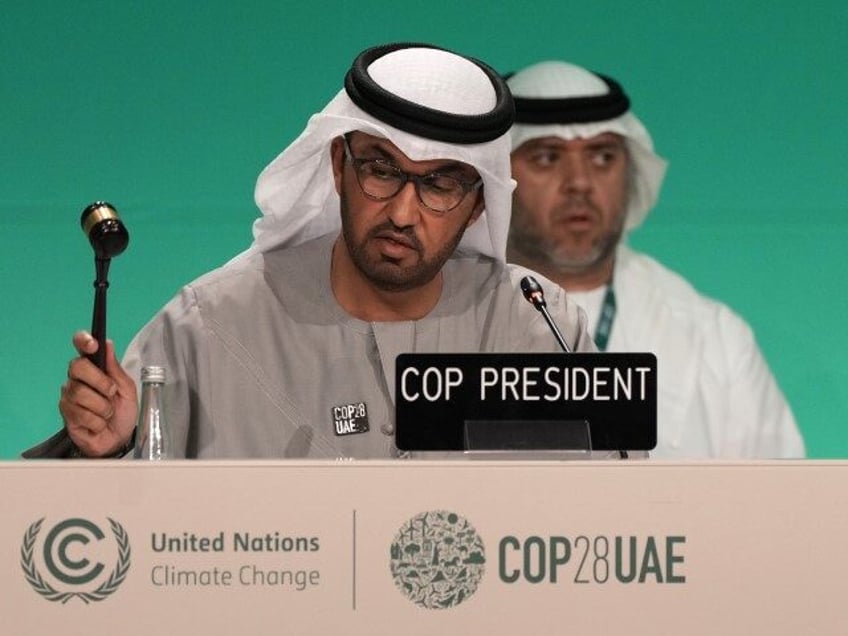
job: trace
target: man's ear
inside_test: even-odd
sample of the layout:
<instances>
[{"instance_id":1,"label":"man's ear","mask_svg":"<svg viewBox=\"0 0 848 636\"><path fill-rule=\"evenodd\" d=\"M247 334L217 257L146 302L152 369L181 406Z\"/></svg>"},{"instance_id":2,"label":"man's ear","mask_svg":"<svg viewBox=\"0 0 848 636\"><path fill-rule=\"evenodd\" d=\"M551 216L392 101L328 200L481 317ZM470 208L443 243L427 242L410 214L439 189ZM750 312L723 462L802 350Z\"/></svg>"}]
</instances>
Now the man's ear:
<instances>
[{"instance_id":1,"label":"man's ear","mask_svg":"<svg viewBox=\"0 0 848 636\"><path fill-rule=\"evenodd\" d=\"M473 210L466 225L466 228L471 226L481 215L485 207L485 200L482 186L476 192L476 197Z\"/></svg>"},{"instance_id":2,"label":"man's ear","mask_svg":"<svg viewBox=\"0 0 848 636\"><path fill-rule=\"evenodd\" d=\"M332 140L330 149L332 166L334 179L334 183L337 194L341 195L342 187L342 181L345 156L342 137L340 136Z\"/></svg>"}]
</instances>

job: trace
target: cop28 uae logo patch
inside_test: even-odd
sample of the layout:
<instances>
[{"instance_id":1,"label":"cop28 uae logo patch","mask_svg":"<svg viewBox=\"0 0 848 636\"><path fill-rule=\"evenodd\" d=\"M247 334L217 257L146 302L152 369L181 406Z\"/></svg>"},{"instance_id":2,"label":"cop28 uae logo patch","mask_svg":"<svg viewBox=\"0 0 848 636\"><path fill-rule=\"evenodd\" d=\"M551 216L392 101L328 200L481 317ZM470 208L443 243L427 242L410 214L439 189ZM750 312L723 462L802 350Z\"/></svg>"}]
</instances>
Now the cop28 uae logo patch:
<instances>
[{"instance_id":1,"label":"cop28 uae logo patch","mask_svg":"<svg viewBox=\"0 0 848 636\"><path fill-rule=\"evenodd\" d=\"M21 550L21 565L26 579L36 592L47 600L65 603L74 598L78 598L86 604L106 599L117 590L126 577L129 570L131 553L129 539L123 527L113 519L108 519L114 544L97 525L86 519L72 518L57 523L46 532L43 541L39 540L44 517L30 525L24 535ZM101 560L114 561L114 566L107 575L107 567Z\"/></svg>"},{"instance_id":2,"label":"cop28 uae logo patch","mask_svg":"<svg viewBox=\"0 0 848 636\"><path fill-rule=\"evenodd\" d=\"M438 510L421 513L410 519L401 527L391 546L391 571L396 585L411 601L427 609L442 609L452 607L464 601L475 592L484 573L485 557L484 545L474 528L467 520L453 512Z\"/></svg>"}]
</instances>

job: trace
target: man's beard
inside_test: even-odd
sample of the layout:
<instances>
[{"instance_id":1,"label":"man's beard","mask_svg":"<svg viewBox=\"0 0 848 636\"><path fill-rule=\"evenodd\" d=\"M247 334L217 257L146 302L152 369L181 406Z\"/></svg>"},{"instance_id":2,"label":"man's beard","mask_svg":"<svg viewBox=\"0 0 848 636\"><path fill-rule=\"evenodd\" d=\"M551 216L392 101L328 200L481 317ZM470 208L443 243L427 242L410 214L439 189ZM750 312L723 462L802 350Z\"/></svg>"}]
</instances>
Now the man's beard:
<instances>
[{"instance_id":1,"label":"man's beard","mask_svg":"<svg viewBox=\"0 0 848 636\"><path fill-rule=\"evenodd\" d=\"M622 236L624 224L623 214L617 224L597 238L588 248L581 249L579 254L575 254L575 250L551 236L538 231L538 227L531 222L515 220L527 217L519 211L514 216L509 235L509 248L524 261L518 263L531 267L535 266L563 274L580 274L591 270L606 261L614 252Z\"/></svg>"},{"instance_id":2,"label":"man's beard","mask_svg":"<svg viewBox=\"0 0 848 636\"><path fill-rule=\"evenodd\" d=\"M346 194L342 191L340 201L342 232L346 247L354 264L367 280L380 290L392 292L407 291L418 288L430 282L439 274L447 260L451 257L464 234L464 223L455 236L429 259L424 258L424 249L412 227L398 228L389 220L370 229L358 243L353 231L352 214ZM379 254L375 260L366 250L367 243L385 231L403 235L417 252L418 261L413 265L404 268Z\"/></svg>"}]
</instances>

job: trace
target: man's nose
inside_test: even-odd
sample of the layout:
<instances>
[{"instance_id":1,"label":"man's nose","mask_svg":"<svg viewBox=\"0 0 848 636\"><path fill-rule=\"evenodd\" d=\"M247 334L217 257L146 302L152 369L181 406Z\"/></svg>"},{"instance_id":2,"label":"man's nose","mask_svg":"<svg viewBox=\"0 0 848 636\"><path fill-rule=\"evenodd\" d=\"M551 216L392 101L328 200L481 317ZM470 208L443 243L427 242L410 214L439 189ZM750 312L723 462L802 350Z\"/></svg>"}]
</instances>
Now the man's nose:
<instances>
[{"instance_id":1,"label":"man's nose","mask_svg":"<svg viewBox=\"0 0 848 636\"><path fill-rule=\"evenodd\" d=\"M592 189L592 179L591 170L586 159L580 156L572 155L566 155L561 167L561 187L564 191L579 192L586 192Z\"/></svg>"},{"instance_id":2,"label":"man's nose","mask_svg":"<svg viewBox=\"0 0 848 636\"><path fill-rule=\"evenodd\" d=\"M386 213L389 219L398 227L412 226L417 224L421 215L420 202L416 190L415 184L412 180L408 180L403 186L398 193L387 202Z\"/></svg>"}]
</instances>

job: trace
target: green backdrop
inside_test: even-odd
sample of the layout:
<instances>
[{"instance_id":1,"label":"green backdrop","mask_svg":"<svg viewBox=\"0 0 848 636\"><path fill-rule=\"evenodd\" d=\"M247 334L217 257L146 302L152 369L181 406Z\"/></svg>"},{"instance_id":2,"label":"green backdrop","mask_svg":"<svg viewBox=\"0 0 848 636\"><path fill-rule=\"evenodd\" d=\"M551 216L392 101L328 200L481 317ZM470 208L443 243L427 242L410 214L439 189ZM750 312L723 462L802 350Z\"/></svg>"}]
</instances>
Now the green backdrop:
<instances>
[{"instance_id":1,"label":"green backdrop","mask_svg":"<svg viewBox=\"0 0 848 636\"><path fill-rule=\"evenodd\" d=\"M369 46L390 41L427 41L477 56L504 72L543 59L564 58L620 79L671 166L659 205L630 241L684 274L704 292L727 302L750 322L802 428L811 457L848 457L845 248L848 237L845 106L848 101L848 5L842 0L812 3L724 1L712 2L446 2L174 2L7 2L0 23L0 258L4 302L0 354L0 458L10 458L60 426L56 403L70 357L72 331L91 326L93 255L78 225L81 210L94 199L109 199L119 210L132 236L129 250L112 263L108 330L121 352L131 337L180 286L249 246L254 181L261 168L301 131L307 119L337 91L354 54Z\"/></svg>"}]
</instances>

